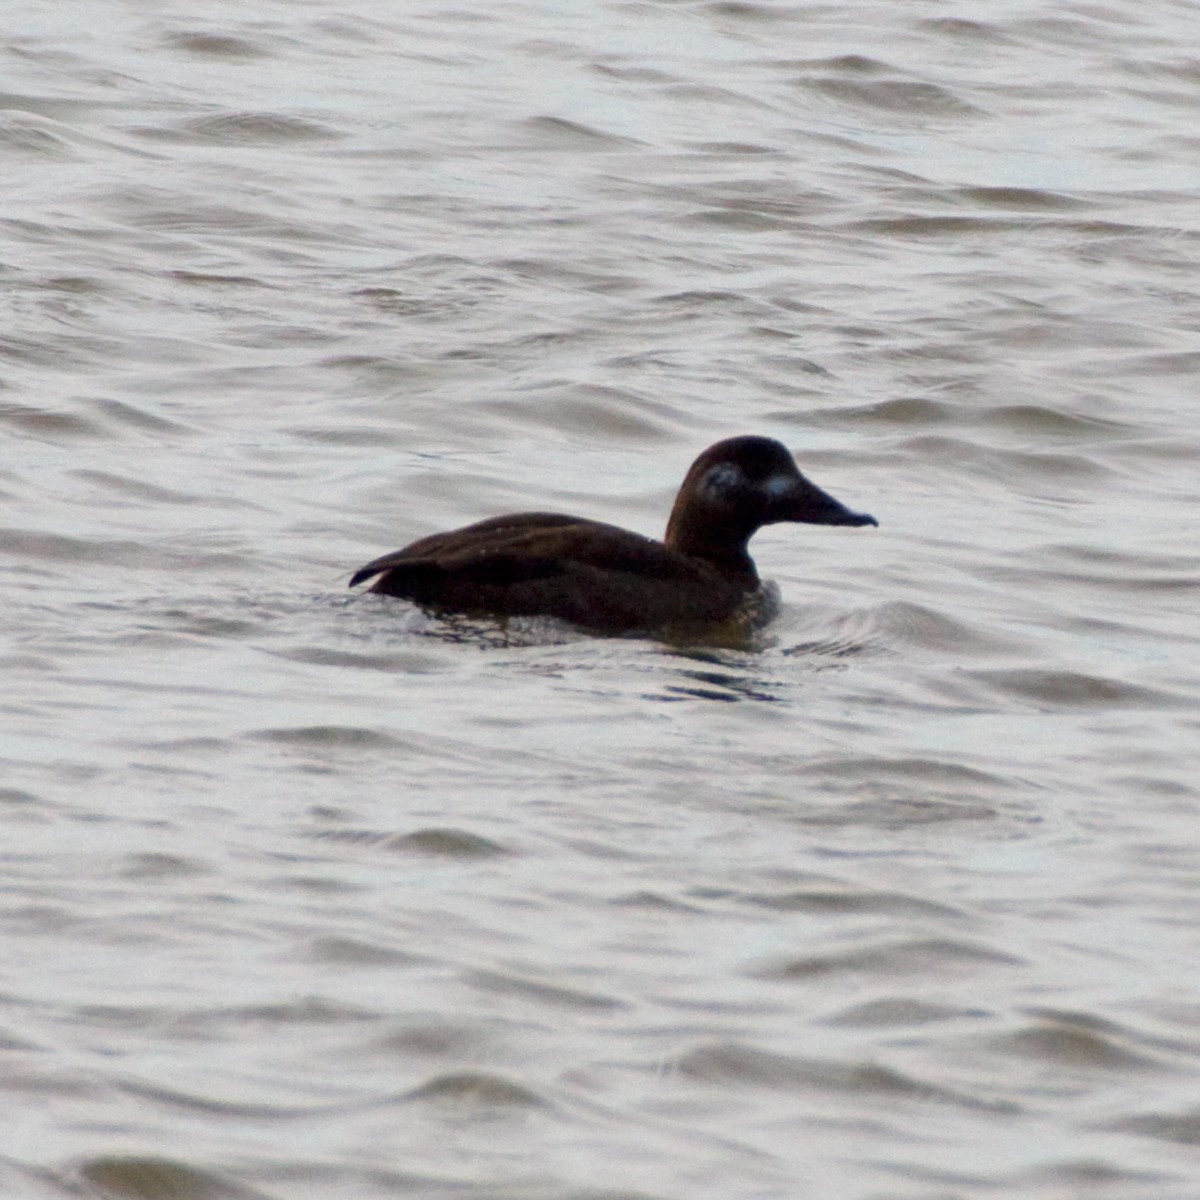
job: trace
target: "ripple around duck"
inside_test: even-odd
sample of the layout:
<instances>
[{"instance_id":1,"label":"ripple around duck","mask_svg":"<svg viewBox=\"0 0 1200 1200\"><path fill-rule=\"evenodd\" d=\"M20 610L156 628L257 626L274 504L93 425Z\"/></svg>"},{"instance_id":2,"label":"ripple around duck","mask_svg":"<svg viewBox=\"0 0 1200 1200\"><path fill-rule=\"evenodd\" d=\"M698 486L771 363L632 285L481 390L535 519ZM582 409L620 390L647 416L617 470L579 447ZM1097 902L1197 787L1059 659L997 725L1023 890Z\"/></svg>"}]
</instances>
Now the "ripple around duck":
<instances>
[{"instance_id":1,"label":"ripple around duck","mask_svg":"<svg viewBox=\"0 0 1200 1200\"><path fill-rule=\"evenodd\" d=\"M401 949L346 936L326 935L314 938L307 944L301 957L306 962L350 968L365 968L407 966L423 961L421 957Z\"/></svg>"},{"instance_id":2,"label":"ripple around duck","mask_svg":"<svg viewBox=\"0 0 1200 1200\"><path fill-rule=\"evenodd\" d=\"M241 1200L272 1200L269 1194L240 1184L223 1174L207 1169L199 1169L171 1159L134 1156L100 1156L85 1160L78 1168L79 1175L87 1185L108 1200Z\"/></svg>"},{"instance_id":3,"label":"ripple around duck","mask_svg":"<svg viewBox=\"0 0 1200 1200\"><path fill-rule=\"evenodd\" d=\"M1185 600L1193 593L1200 593L1200 573L1194 561L1165 556L1149 556L1128 552L1124 556L1088 553L1087 547L1044 547L1044 557L1049 562L1051 554L1060 556L1066 565L1058 570L1039 562L1036 566L1001 564L981 568L980 572L1000 584L1011 586L1028 586L1039 589L1054 586L1077 585L1090 590L1102 589L1116 595L1127 594L1132 597L1160 594L1167 596L1181 592ZM1135 630L1144 634L1146 630L1137 626L1137 608L1129 608L1131 620L1125 624L1109 623L1106 628L1127 635ZM1181 643L1195 640L1181 629L1170 633L1171 639ZM1073 561L1079 565L1075 567L1068 565Z\"/></svg>"},{"instance_id":4,"label":"ripple around duck","mask_svg":"<svg viewBox=\"0 0 1200 1200\"><path fill-rule=\"evenodd\" d=\"M498 971L478 969L466 972L465 980L483 992L495 995L512 995L531 1000L542 1006L573 1010L612 1010L626 1007L623 1001L608 995L550 984Z\"/></svg>"},{"instance_id":5,"label":"ripple around duck","mask_svg":"<svg viewBox=\"0 0 1200 1200\"><path fill-rule=\"evenodd\" d=\"M846 1063L831 1059L805 1058L764 1051L742 1043L724 1042L701 1047L686 1054L677 1063L682 1073L709 1083L749 1085L793 1092L800 1089L829 1093L846 1093L888 1100L922 1100L952 1104L970 1108L994 1108L998 1106L956 1093L946 1088L925 1083L895 1069L868 1063ZM1012 1112L1015 1106L1003 1106Z\"/></svg>"},{"instance_id":6,"label":"ripple around duck","mask_svg":"<svg viewBox=\"0 0 1200 1200\"><path fill-rule=\"evenodd\" d=\"M1074 413L1040 404L1009 404L991 406L978 411L974 418L980 425L999 428L1026 436L1056 437L1075 440L1107 440L1113 437L1124 436L1142 432L1135 424Z\"/></svg>"},{"instance_id":7,"label":"ripple around duck","mask_svg":"<svg viewBox=\"0 0 1200 1200\"><path fill-rule=\"evenodd\" d=\"M176 48L199 57L236 62L266 57L270 52L258 42L243 37L195 31L174 33L166 39L167 43Z\"/></svg>"},{"instance_id":8,"label":"ripple around duck","mask_svg":"<svg viewBox=\"0 0 1200 1200\"><path fill-rule=\"evenodd\" d=\"M597 151L621 149L637 145L636 141L578 122L555 116L542 115L529 118L522 122L521 126L536 148L564 151Z\"/></svg>"},{"instance_id":9,"label":"ripple around duck","mask_svg":"<svg viewBox=\"0 0 1200 1200\"><path fill-rule=\"evenodd\" d=\"M476 859L503 856L511 853L505 847L490 839L466 830L438 827L418 830L406 834L389 837L385 845L392 850L434 856L464 859Z\"/></svg>"},{"instance_id":10,"label":"ripple around duck","mask_svg":"<svg viewBox=\"0 0 1200 1200\"><path fill-rule=\"evenodd\" d=\"M1105 1128L1116 1131L1125 1132L1191 1147L1200 1147L1200 1107L1192 1106L1176 1112L1147 1113L1117 1120L1107 1124Z\"/></svg>"},{"instance_id":11,"label":"ripple around duck","mask_svg":"<svg viewBox=\"0 0 1200 1200\"><path fill-rule=\"evenodd\" d=\"M268 728L253 731L243 735L251 740L323 751L328 750L396 749L406 746L405 740L367 727L331 725L304 726Z\"/></svg>"},{"instance_id":12,"label":"ripple around duck","mask_svg":"<svg viewBox=\"0 0 1200 1200\"><path fill-rule=\"evenodd\" d=\"M281 659L318 666L381 672L392 676L430 674L442 670L444 665L438 657L405 648L394 652L367 654L338 650L317 646L311 646L274 652Z\"/></svg>"},{"instance_id":13,"label":"ripple around duck","mask_svg":"<svg viewBox=\"0 0 1200 1200\"><path fill-rule=\"evenodd\" d=\"M993 1050L1022 1059L1073 1070L1124 1071L1161 1070L1167 1065L1155 1056L1130 1049L1114 1031L1097 1029L1094 1022L1083 1023L1067 1020L1038 1020L1021 1028L991 1039L990 1044Z\"/></svg>"},{"instance_id":14,"label":"ripple around duck","mask_svg":"<svg viewBox=\"0 0 1200 1200\"><path fill-rule=\"evenodd\" d=\"M144 137L158 140L207 145L242 146L274 145L298 142L331 141L342 137L341 133L330 127L314 122L272 113L235 113L191 119L170 127L144 127L135 131Z\"/></svg>"},{"instance_id":15,"label":"ripple around duck","mask_svg":"<svg viewBox=\"0 0 1200 1200\"><path fill-rule=\"evenodd\" d=\"M823 889L805 889L771 893L748 893L743 898L745 902L764 908L781 911L793 911L848 915L863 914L883 914L895 916L944 918L962 917L964 913L951 907L898 893Z\"/></svg>"},{"instance_id":16,"label":"ripple around duck","mask_svg":"<svg viewBox=\"0 0 1200 1200\"><path fill-rule=\"evenodd\" d=\"M906 644L922 649L957 655L1011 654L1021 649L1021 643L1012 638L1002 639L994 634L921 605L897 601L883 604L876 609L874 614L877 631L887 637L889 645Z\"/></svg>"},{"instance_id":17,"label":"ripple around duck","mask_svg":"<svg viewBox=\"0 0 1200 1200\"><path fill-rule=\"evenodd\" d=\"M326 1103L299 1104L266 1100L229 1099L219 1096L201 1094L198 1090L186 1091L176 1085L169 1086L137 1079L114 1080L113 1087L125 1095L161 1108L185 1111L193 1116L256 1120L303 1120L314 1117L325 1117L340 1110L341 1105Z\"/></svg>"},{"instance_id":18,"label":"ripple around duck","mask_svg":"<svg viewBox=\"0 0 1200 1200\"><path fill-rule=\"evenodd\" d=\"M888 217L852 218L839 227L845 231L877 236L881 235L915 239L946 238L960 239L964 234L979 234L991 236L1017 232L1028 233L1028 219L987 215L982 216L906 214Z\"/></svg>"},{"instance_id":19,"label":"ripple around duck","mask_svg":"<svg viewBox=\"0 0 1200 1200\"><path fill-rule=\"evenodd\" d=\"M92 406L100 412L111 422L121 427L123 432L131 429L150 434L192 434L194 430L182 422L164 417L159 414L125 401L102 398L92 400ZM212 503L214 498L208 495L207 502ZM247 507L252 506L246 501L242 501Z\"/></svg>"},{"instance_id":20,"label":"ripple around duck","mask_svg":"<svg viewBox=\"0 0 1200 1200\"><path fill-rule=\"evenodd\" d=\"M1061 193L1040 189L1016 187L983 187L977 186L958 189L956 194L968 202L982 207L1004 211L1061 211L1085 208L1090 206L1088 201Z\"/></svg>"},{"instance_id":21,"label":"ripple around duck","mask_svg":"<svg viewBox=\"0 0 1200 1200\"><path fill-rule=\"evenodd\" d=\"M107 495L107 503L114 503L116 497L139 502L186 506L202 503L222 506L221 499L195 493L180 492L126 476L104 471L83 469L72 472L73 476L93 486ZM243 507L240 503L233 507Z\"/></svg>"},{"instance_id":22,"label":"ripple around duck","mask_svg":"<svg viewBox=\"0 0 1200 1200\"><path fill-rule=\"evenodd\" d=\"M805 775L833 787L844 785L856 789L880 778L895 780L911 780L927 788L943 786L953 788L976 789L1005 784L1004 777L972 767L940 759L915 757L893 758L866 756L839 755L835 757L811 760L802 766Z\"/></svg>"},{"instance_id":23,"label":"ripple around duck","mask_svg":"<svg viewBox=\"0 0 1200 1200\"><path fill-rule=\"evenodd\" d=\"M892 831L900 831L920 826L967 821L994 820L1001 814L997 805L977 799L959 799L931 797L922 789L916 795L907 795L892 785L863 785L860 790L880 790L883 794L869 799L857 800L807 811L795 818L799 824L825 828L843 827L848 829L875 828Z\"/></svg>"},{"instance_id":24,"label":"ripple around duck","mask_svg":"<svg viewBox=\"0 0 1200 1200\"><path fill-rule=\"evenodd\" d=\"M468 1071L462 1071L443 1074L404 1094L401 1101L442 1105L451 1104L463 1115L472 1110L480 1120L521 1110L529 1111L552 1108L550 1102L529 1087L497 1074Z\"/></svg>"},{"instance_id":25,"label":"ripple around duck","mask_svg":"<svg viewBox=\"0 0 1200 1200\"><path fill-rule=\"evenodd\" d=\"M1083 454L1070 454L1059 452L1036 452L1012 450L996 451L1002 470L1009 474L1016 473L1017 477L1040 477L1054 483L1067 484L1080 483L1090 487L1101 481L1114 479L1117 473L1110 468Z\"/></svg>"},{"instance_id":26,"label":"ripple around duck","mask_svg":"<svg viewBox=\"0 0 1200 1200\"><path fill-rule=\"evenodd\" d=\"M208 876L213 873L213 865L201 859L159 852L144 852L126 855L121 858L117 872L122 879L138 882L146 882L158 885L172 880Z\"/></svg>"},{"instance_id":27,"label":"ripple around duck","mask_svg":"<svg viewBox=\"0 0 1200 1200\"><path fill-rule=\"evenodd\" d=\"M1033 1169L1019 1172L1013 1180L1011 1194L1019 1196L1045 1195L1052 1197L1098 1197L1107 1194L1114 1197L1122 1195L1145 1197L1149 1200L1192 1200L1193 1191L1175 1192L1171 1184L1187 1181L1168 1171L1138 1170L1092 1158L1068 1158L1055 1162L1050 1162ZM1136 1185L1136 1190L1118 1189L1117 1185Z\"/></svg>"},{"instance_id":28,"label":"ripple around duck","mask_svg":"<svg viewBox=\"0 0 1200 1200\"><path fill-rule=\"evenodd\" d=\"M989 687L995 692L1045 710L1108 708L1181 708L1192 706L1188 699L1162 689L1154 689L1102 676L1063 670L1057 671L1032 668L994 670L974 670L967 672L968 676Z\"/></svg>"},{"instance_id":29,"label":"ripple around duck","mask_svg":"<svg viewBox=\"0 0 1200 1200\"><path fill-rule=\"evenodd\" d=\"M1023 960L1006 952L959 939L930 938L908 940L821 954L811 954L782 959L758 972L759 978L781 980L812 980L827 976L862 975L893 977L917 974L930 976L952 974L961 969L977 972L986 965L1003 966L1019 966Z\"/></svg>"},{"instance_id":30,"label":"ripple around duck","mask_svg":"<svg viewBox=\"0 0 1200 1200\"><path fill-rule=\"evenodd\" d=\"M828 78L814 81L801 81L804 87L850 107L886 112L891 118L972 117L981 116L983 111L946 88L929 82L910 80L856 80L841 78Z\"/></svg>"},{"instance_id":31,"label":"ripple around duck","mask_svg":"<svg viewBox=\"0 0 1200 1200\"><path fill-rule=\"evenodd\" d=\"M499 1052L501 1039L497 1030L484 1019L456 1021L442 1013L434 1017L406 1017L398 1023L390 1023L386 1031L359 1044L364 1054L371 1056L382 1054L391 1059L399 1058L409 1060L414 1057L451 1060L459 1063L493 1057Z\"/></svg>"},{"instance_id":32,"label":"ripple around duck","mask_svg":"<svg viewBox=\"0 0 1200 1200\"><path fill-rule=\"evenodd\" d=\"M958 17L934 17L920 19L915 22L916 28L925 29L941 37L947 36L969 43L987 43L1006 44L1011 40L994 24Z\"/></svg>"},{"instance_id":33,"label":"ripple around duck","mask_svg":"<svg viewBox=\"0 0 1200 1200\"><path fill-rule=\"evenodd\" d=\"M709 0L701 8L714 16L730 18L740 22L760 22L774 24L785 22L789 23L800 19L798 14L788 5L778 5L767 3L756 3L751 0Z\"/></svg>"},{"instance_id":34,"label":"ripple around duck","mask_svg":"<svg viewBox=\"0 0 1200 1200\"><path fill-rule=\"evenodd\" d=\"M101 563L127 567L132 566L161 570L169 566L202 570L232 560L225 554L189 554L183 550L173 553L160 546L149 546L142 542L113 539L82 538L18 529L0 529L0 549L11 556L42 562L86 564ZM239 565L243 565L240 559L234 559Z\"/></svg>"},{"instance_id":35,"label":"ripple around duck","mask_svg":"<svg viewBox=\"0 0 1200 1200\"><path fill-rule=\"evenodd\" d=\"M1179 351L1142 355L1129 364L1130 369L1141 375L1165 376L1176 375L1194 378L1200 371L1200 351Z\"/></svg>"},{"instance_id":36,"label":"ripple around duck","mask_svg":"<svg viewBox=\"0 0 1200 1200\"><path fill-rule=\"evenodd\" d=\"M79 414L59 409L31 406L9 402L0 404L0 427L6 427L20 434L39 439L57 442L63 439L88 440L107 436L107 432L100 423Z\"/></svg>"},{"instance_id":37,"label":"ripple around duck","mask_svg":"<svg viewBox=\"0 0 1200 1200\"><path fill-rule=\"evenodd\" d=\"M955 1007L902 997L875 1000L853 1005L825 1019L827 1025L874 1028L905 1028L937 1023L964 1020L976 1021L991 1016L985 1009Z\"/></svg>"},{"instance_id":38,"label":"ripple around duck","mask_svg":"<svg viewBox=\"0 0 1200 1200\"><path fill-rule=\"evenodd\" d=\"M0 112L0 156L12 158L26 157L53 160L68 160L78 157L74 144L75 138L70 127L52 119L25 111L10 110Z\"/></svg>"},{"instance_id":39,"label":"ripple around duck","mask_svg":"<svg viewBox=\"0 0 1200 1200\"><path fill-rule=\"evenodd\" d=\"M1026 488L1044 490L1047 484L1054 484L1056 491L1074 491L1080 488L1094 489L1097 483L1114 480L1118 473L1087 455L1052 451L1040 452L1011 449L947 435L921 434L903 439L899 444L903 450L925 462L966 472L981 473L1004 480L1011 485L1014 480L1022 481Z\"/></svg>"},{"instance_id":40,"label":"ripple around duck","mask_svg":"<svg viewBox=\"0 0 1200 1200\"><path fill-rule=\"evenodd\" d=\"M963 417L962 406L923 397L899 397L865 405L818 410L816 416L826 416L839 423L848 419L854 421L868 421L909 426L924 426L956 423Z\"/></svg>"},{"instance_id":41,"label":"ripple around duck","mask_svg":"<svg viewBox=\"0 0 1200 1200\"><path fill-rule=\"evenodd\" d=\"M553 382L525 391L518 399L502 398L477 402L477 411L497 414L509 426L530 425L541 431L554 431L576 437L581 430L588 430L588 436L626 442L632 445L665 444L671 440L674 415L668 406L635 394L607 387L568 385ZM537 406L531 406L530 399L537 399Z\"/></svg>"}]
</instances>

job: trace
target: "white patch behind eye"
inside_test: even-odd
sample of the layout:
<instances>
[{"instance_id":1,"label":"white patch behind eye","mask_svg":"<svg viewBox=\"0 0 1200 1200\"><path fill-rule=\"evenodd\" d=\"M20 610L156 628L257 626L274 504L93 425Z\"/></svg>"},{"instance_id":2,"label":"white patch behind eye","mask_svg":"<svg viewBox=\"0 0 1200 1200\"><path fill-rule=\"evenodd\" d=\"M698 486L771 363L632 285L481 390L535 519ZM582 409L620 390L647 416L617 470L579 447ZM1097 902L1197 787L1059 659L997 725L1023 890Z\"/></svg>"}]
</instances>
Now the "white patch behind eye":
<instances>
[{"instance_id":1,"label":"white patch behind eye","mask_svg":"<svg viewBox=\"0 0 1200 1200\"><path fill-rule=\"evenodd\" d=\"M701 490L712 498L725 501L746 485L746 478L741 468L736 463L724 462L717 464L708 470L701 481Z\"/></svg>"}]
</instances>

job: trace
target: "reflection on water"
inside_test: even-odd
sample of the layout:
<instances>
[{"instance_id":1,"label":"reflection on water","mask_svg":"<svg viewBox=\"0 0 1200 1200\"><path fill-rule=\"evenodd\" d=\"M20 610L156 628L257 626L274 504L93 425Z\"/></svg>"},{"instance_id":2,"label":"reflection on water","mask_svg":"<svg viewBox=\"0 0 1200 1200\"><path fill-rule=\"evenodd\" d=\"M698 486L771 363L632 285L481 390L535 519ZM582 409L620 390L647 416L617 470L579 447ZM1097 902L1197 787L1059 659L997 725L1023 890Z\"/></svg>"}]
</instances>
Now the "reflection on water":
<instances>
[{"instance_id":1,"label":"reflection on water","mask_svg":"<svg viewBox=\"0 0 1200 1200\"><path fill-rule=\"evenodd\" d=\"M777 702L782 699L783 688L780 683L746 676L734 670L701 670L679 669L677 674L689 682L681 684L665 684L664 694L657 696L661 700L675 700L689 698L722 701L751 700L769 702Z\"/></svg>"}]
</instances>

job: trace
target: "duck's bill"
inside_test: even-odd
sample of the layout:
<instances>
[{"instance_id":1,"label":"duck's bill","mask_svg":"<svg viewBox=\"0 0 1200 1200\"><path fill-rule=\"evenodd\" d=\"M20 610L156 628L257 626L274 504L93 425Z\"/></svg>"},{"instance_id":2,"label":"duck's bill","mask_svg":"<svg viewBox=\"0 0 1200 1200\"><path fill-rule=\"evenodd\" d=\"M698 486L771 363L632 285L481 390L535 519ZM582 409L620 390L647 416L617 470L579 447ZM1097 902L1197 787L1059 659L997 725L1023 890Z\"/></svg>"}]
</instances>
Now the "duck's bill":
<instances>
[{"instance_id":1,"label":"duck's bill","mask_svg":"<svg viewBox=\"0 0 1200 1200\"><path fill-rule=\"evenodd\" d=\"M878 526L878 522L872 515L852 511L833 497L802 477L788 507L787 515L780 519L816 524L844 526Z\"/></svg>"},{"instance_id":2,"label":"duck's bill","mask_svg":"<svg viewBox=\"0 0 1200 1200\"><path fill-rule=\"evenodd\" d=\"M808 518L815 523L845 526L871 526L878 527L879 523L872 515L852 511L839 504L836 509L827 515L820 518Z\"/></svg>"}]
</instances>

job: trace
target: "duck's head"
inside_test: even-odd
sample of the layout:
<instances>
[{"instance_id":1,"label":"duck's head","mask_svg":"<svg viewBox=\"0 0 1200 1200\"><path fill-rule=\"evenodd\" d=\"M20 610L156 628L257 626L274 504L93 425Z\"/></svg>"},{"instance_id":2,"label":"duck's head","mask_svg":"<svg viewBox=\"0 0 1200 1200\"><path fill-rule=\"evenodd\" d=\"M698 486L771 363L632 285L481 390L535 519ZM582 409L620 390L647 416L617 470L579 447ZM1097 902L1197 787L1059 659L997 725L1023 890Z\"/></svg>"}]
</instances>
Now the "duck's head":
<instances>
[{"instance_id":1,"label":"duck's head","mask_svg":"<svg viewBox=\"0 0 1200 1200\"><path fill-rule=\"evenodd\" d=\"M679 491L667 526L666 544L683 553L723 562L742 559L754 571L746 552L747 540L763 525L788 521L841 526L877 526L878 522L868 514L854 512L809 481L798 468L790 451L777 440L755 436L742 436L720 441L703 452L693 463Z\"/></svg>"}]
</instances>

